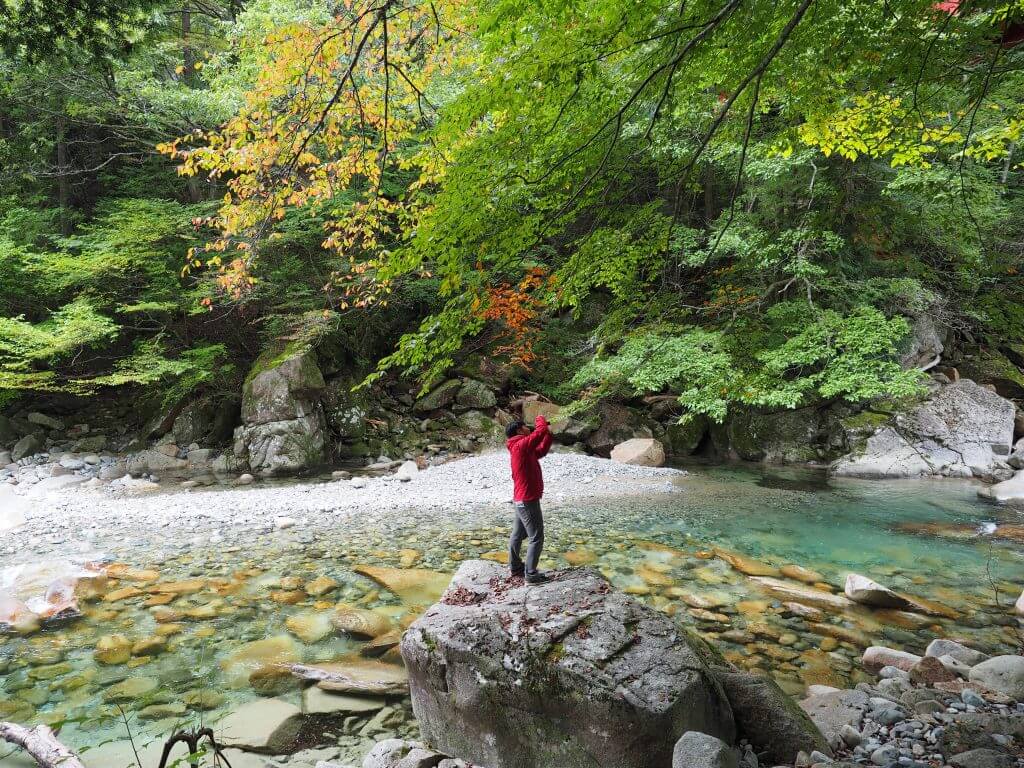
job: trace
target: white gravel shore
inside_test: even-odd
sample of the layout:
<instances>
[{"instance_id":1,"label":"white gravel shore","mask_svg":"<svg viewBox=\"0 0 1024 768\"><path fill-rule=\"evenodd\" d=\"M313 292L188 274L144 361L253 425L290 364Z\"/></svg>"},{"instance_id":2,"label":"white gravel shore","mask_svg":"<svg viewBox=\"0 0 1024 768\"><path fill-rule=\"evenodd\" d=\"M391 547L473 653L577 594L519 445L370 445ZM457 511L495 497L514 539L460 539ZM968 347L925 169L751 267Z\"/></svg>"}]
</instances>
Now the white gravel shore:
<instances>
[{"instance_id":1,"label":"white gravel shore","mask_svg":"<svg viewBox=\"0 0 1024 768\"><path fill-rule=\"evenodd\" d=\"M419 471L405 482L392 475L323 482L261 483L240 487L208 487L185 489L169 481L160 490L132 494L106 487L91 489L75 486L32 501L26 524L0 536L0 553L20 560L49 553L83 551L115 541L126 546L133 540L204 538L216 543L225 538L239 540L245 533L286 527L321 528L353 520L387 525L402 521L403 513L463 513L478 508L495 508L510 501L511 483L507 451L495 451L459 459ZM546 507L590 499L665 493L680 489L674 481L686 473L678 469L629 466L596 457L573 453L552 453L543 460Z\"/></svg>"}]
</instances>

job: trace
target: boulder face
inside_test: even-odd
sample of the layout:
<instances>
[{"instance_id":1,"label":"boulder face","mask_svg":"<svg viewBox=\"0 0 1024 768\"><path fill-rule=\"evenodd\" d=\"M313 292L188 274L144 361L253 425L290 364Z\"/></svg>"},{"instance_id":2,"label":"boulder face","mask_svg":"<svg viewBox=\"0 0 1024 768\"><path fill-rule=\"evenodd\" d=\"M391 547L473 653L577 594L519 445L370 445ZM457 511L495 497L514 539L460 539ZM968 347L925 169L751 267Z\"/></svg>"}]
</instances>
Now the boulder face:
<instances>
[{"instance_id":1,"label":"boulder face","mask_svg":"<svg viewBox=\"0 0 1024 768\"><path fill-rule=\"evenodd\" d=\"M910 332L900 345L898 352L900 364L905 369L915 368L926 370L936 365L941 358L948 333L947 329L937 323L933 316L927 313L922 313L910 320Z\"/></svg>"},{"instance_id":2,"label":"boulder face","mask_svg":"<svg viewBox=\"0 0 1024 768\"><path fill-rule=\"evenodd\" d=\"M1010 452L1013 434L1015 408L1013 403L968 379L962 379L938 389L931 397L908 414L902 414L878 429L868 438L862 450L842 457L831 467L835 475L874 478L937 475L988 479L1008 470L1002 463Z\"/></svg>"},{"instance_id":3,"label":"boulder face","mask_svg":"<svg viewBox=\"0 0 1024 768\"><path fill-rule=\"evenodd\" d=\"M302 347L289 349L262 355L254 365L244 385L241 412L243 424L235 430L235 456L248 459L249 468L264 475L290 474L315 466L324 461L326 422L320 398L326 385L312 350Z\"/></svg>"},{"instance_id":4,"label":"boulder face","mask_svg":"<svg viewBox=\"0 0 1024 768\"><path fill-rule=\"evenodd\" d=\"M600 767L633 768L671 764L675 741L688 731L700 731L732 743L737 732L729 702L710 665L714 661L703 641L693 640L669 618L612 589L596 570L587 568L555 573L551 582L539 586L512 585L502 565L471 560L460 567L443 597L411 626L402 639L401 650L408 670L413 707L425 740L442 751L490 768L596 768Z\"/></svg>"},{"instance_id":5,"label":"boulder face","mask_svg":"<svg viewBox=\"0 0 1024 768\"><path fill-rule=\"evenodd\" d=\"M737 413L722 425L713 425L711 429L712 440L719 454L749 461L761 461L772 464L810 462L820 459L828 450L829 425L826 411L813 407L767 413L747 411Z\"/></svg>"},{"instance_id":6,"label":"boulder face","mask_svg":"<svg viewBox=\"0 0 1024 768\"><path fill-rule=\"evenodd\" d=\"M652 438L634 438L616 445L611 452L611 460L621 463L640 466L659 467L665 464L665 452L662 443Z\"/></svg>"}]
</instances>

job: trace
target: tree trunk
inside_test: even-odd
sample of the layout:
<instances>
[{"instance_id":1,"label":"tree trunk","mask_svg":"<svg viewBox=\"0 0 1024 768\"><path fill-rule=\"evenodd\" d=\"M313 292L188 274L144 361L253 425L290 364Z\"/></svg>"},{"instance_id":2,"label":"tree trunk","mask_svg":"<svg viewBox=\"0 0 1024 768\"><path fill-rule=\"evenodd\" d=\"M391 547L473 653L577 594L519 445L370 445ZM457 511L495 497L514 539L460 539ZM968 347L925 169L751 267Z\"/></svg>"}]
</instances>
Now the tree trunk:
<instances>
[{"instance_id":1,"label":"tree trunk","mask_svg":"<svg viewBox=\"0 0 1024 768\"><path fill-rule=\"evenodd\" d=\"M60 227L62 235L71 235L70 194L66 137L66 122L62 113L56 120L56 161L57 169L58 201L60 213Z\"/></svg>"},{"instance_id":2,"label":"tree trunk","mask_svg":"<svg viewBox=\"0 0 1024 768\"><path fill-rule=\"evenodd\" d=\"M709 165L705 167L703 175L703 193L704 215L706 224L710 225L714 218L714 174L712 166Z\"/></svg>"},{"instance_id":3,"label":"tree trunk","mask_svg":"<svg viewBox=\"0 0 1024 768\"><path fill-rule=\"evenodd\" d=\"M58 741L54 733L48 726L40 725L30 729L8 722L0 722L0 741L6 741L21 747L43 768L85 768L77 755Z\"/></svg>"},{"instance_id":4,"label":"tree trunk","mask_svg":"<svg viewBox=\"0 0 1024 768\"><path fill-rule=\"evenodd\" d=\"M182 4L181 17L181 27L183 58L183 81L187 87L194 89L196 68L195 55L190 43L191 23L191 14L190 5L187 1ZM187 177L186 181L190 202L195 203L199 202L202 198L200 182L197 176L193 175Z\"/></svg>"}]
</instances>

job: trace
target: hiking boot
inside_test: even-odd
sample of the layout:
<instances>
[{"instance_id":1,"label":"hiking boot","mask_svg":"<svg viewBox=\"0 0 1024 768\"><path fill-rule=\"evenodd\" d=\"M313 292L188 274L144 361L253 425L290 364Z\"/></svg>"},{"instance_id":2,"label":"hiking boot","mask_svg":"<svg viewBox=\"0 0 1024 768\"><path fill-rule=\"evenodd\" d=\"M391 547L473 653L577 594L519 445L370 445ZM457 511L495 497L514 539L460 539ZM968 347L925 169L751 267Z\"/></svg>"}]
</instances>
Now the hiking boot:
<instances>
[{"instance_id":1,"label":"hiking boot","mask_svg":"<svg viewBox=\"0 0 1024 768\"><path fill-rule=\"evenodd\" d=\"M524 577L527 584L541 584L550 581L550 577L544 573L538 572L536 573L528 574Z\"/></svg>"},{"instance_id":2,"label":"hiking boot","mask_svg":"<svg viewBox=\"0 0 1024 768\"><path fill-rule=\"evenodd\" d=\"M510 571L509 575L509 579L524 578L526 572L522 571L518 571L512 570L514 571Z\"/></svg>"}]
</instances>

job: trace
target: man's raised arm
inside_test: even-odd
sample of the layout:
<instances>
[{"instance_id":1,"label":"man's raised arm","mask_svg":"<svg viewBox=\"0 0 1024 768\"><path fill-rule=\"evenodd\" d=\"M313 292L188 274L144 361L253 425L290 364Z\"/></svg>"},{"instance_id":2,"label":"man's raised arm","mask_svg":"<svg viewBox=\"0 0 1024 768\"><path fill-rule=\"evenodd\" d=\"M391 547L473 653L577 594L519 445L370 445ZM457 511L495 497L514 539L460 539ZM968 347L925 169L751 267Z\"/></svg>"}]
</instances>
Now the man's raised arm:
<instances>
[{"instance_id":1,"label":"man's raised arm","mask_svg":"<svg viewBox=\"0 0 1024 768\"><path fill-rule=\"evenodd\" d=\"M535 423L535 429L526 438L528 444L536 453L540 457L546 456L552 444L553 438L547 421L543 415L537 415Z\"/></svg>"}]
</instances>

